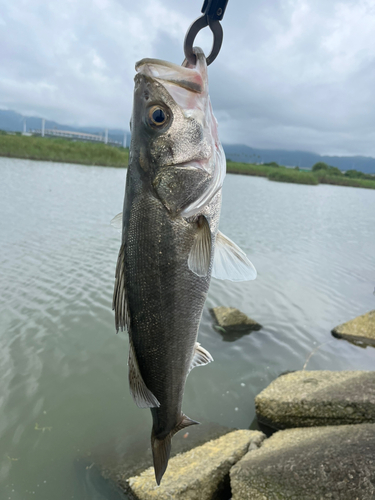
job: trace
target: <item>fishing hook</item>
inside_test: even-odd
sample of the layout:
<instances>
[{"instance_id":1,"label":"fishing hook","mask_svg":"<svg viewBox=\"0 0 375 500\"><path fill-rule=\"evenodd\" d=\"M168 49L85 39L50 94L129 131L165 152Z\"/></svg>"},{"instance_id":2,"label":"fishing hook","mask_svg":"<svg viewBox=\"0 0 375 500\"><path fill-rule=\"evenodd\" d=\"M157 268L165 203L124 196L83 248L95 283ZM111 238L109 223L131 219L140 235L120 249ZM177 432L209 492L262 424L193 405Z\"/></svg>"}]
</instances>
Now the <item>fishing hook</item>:
<instances>
[{"instance_id":1,"label":"fishing hook","mask_svg":"<svg viewBox=\"0 0 375 500\"><path fill-rule=\"evenodd\" d=\"M206 60L209 66L216 58L220 51L223 39L223 30L220 21L223 17L228 0L205 0L202 9L203 16L196 19L187 31L184 42L184 51L186 59L190 64L195 65L196 61L196 57L193 51L193 44L198 32L208 25L213 34L213 43L211 51Z\"/></svg>"}]
</instances>

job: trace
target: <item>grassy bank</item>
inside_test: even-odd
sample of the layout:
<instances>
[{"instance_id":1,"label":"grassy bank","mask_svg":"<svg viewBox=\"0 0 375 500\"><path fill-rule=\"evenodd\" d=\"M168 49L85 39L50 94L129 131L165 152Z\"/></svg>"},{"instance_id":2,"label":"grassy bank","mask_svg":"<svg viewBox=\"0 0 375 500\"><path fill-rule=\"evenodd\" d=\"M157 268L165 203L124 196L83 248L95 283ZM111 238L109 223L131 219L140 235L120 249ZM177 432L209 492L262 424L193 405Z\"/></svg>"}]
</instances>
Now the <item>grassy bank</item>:
<instances>
[{"instance_id":1,"label":"grassy bank","mask_svg":"<svg viewBox=\"0 0 375 500\"><path fill-rule=\"evenodd\" d=\"M320 184L328 184L375 189L375 176L373 180L347 177L343 174L332 174L321 171L314 172L295 169L278 166L257 165L244 163L237 163L229 160L227 163L227 172L237 174L256 176L266 177L270 180L281 182L316 185Z\"/></svg>"},{"instance_id":2,"label":"grassy bank","mask_svg":"<svg viewBox=\"0 0 375 500\"><path fill-rule=\"evenodd\" d=\"M73 163L91 165L121 167L126 167L128 163L128 149L119 148L110 146L103 143L95 143L79 141L71 141L64 139L56 138L45 138L34 136L28 136L5 134L0 134L0 156L46 161L50 161L66 163Z\"/></svg>"},{"instance_id":3,"label":"grassy bank","mask_svg":"<svg viewBox=\"0 0 375 500\"><path fill-rule=\"evenodd\" d=\"M375 189L375 177L374 180L358 179L349 178L344 176L330 175L323 173L314 173L319 182L323 184L329 184L345 186L358 187L371 189Z\"/></svg>"},{"instance_id":4,"label":"grassy bank","mask_svg":"<svg viewBox=\"0 0 375 500\"><path fill-rule=\"evenodd\" d=\"M46 161L52 161L66 163L73 163L89 165L124 167L128 166L128 149L109 146L102 143L96 143L77 141L70 141L65 139L45 138L34 136L23 136L19 134L9 134L0 131L0 156ZM227 160L227 173L265 177L272 181L316 185L320 183L375 189L375 178L352 170L345 175L336 168L327 166L326 170L307 171L279 166L275 163L259 165L244 163L239 163Z\"/></svg>"},{"instance_id":5,"label":"grassy bank","mask_svg":"<svg viewBox=\"0 0 375 500\"><path fill-rule=\"evenodd\" d=\"M319 183L317 178L313 175L308 172L303 172L295 170L283 168L280 168L276 171L269 173L268 178L270 180L281 182L296 183L301 184L316 185Z\"/></svg>"},{"instance_id":6,"label":"grassy bank","mask_svg":"<svg viewBox=\"0 0 375 500\"><path fill-rule=\"evenodd\" d=\"M231 173L256 176L266 177L270 180L281 182L316 185L319 183L315 175L311 173L294 169L289 169L285 167L268 165L258 165L243 163L237 163L229 160L227 163L227 172Z\"/></svg>"}]
</instances>

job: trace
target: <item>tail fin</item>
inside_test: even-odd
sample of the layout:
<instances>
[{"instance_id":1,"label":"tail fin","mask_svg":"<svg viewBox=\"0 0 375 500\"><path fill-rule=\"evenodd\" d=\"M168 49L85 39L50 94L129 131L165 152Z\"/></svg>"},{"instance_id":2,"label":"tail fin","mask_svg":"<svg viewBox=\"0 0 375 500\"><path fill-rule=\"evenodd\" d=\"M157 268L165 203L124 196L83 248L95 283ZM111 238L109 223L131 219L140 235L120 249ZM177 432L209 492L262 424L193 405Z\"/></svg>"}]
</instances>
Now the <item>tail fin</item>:
<instances>
[{"instance_id":1,"label":"tail fin","mask_svg":"<svg viewBox=\"0 0 375 500\"><path fill-rule=\"evenodd\" d=\"M152 447L153 459L155 474L155 478L158 485L160 485L161 480L166 470L168 463L170 455L171 447L171 439L172 437L170 433L163 439L157 439L154 435L154 431L152 431L151 442Z\"/></svg>"},{"instance_id":2,"label":"tail fin","mask_svg":"<svg viewBox=\"0 0 375 500\"><path fill-rule=\"evenodd\" d=\"M154 429L152 430L151 441L155 474L156 481L159 486L167 467L170 455L171 447L171 440L174 434L186 427L191 425L200 424L183 414L182 414L180 423L163 439L159 439L155 436Z\"/></svg>"}]
</instances>

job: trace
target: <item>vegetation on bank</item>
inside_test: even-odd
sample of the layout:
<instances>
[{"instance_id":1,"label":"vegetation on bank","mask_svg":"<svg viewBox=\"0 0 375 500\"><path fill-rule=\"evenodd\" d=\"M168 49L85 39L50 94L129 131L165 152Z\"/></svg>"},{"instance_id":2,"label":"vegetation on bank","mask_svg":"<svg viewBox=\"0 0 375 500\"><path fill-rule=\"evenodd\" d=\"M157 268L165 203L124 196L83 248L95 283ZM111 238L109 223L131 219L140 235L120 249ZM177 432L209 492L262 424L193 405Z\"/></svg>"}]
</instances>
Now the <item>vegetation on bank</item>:
<instances>
[{"instance_id":1,"label":"vegetation on bank","mask_svg":"<svg viewBox=\"0 0 375 500\"><path fill-rule=\"evenodd\" d=\"M281 182L297 183L302 184L316 185L319 183L317 178L313 175L308 172L298 171L292 169L280 168L277 172L272 172L268 175L268 179L271 180Z\"/></svg>"},{"instance_id":2,"label":"vegetation on bank","mask_svg":"<svg viewBox=\"0 0 375 500\"><path fill-rule=\"evenodd\" d=\"M61 138L44 138L36 136L23 136L19 133L11 134L0 131L0 156L46 161L103 166L124 167L128 165L129 150L100 143L73 141ZM370 175L354 170L349 170L344 173L337 168L330 166L323 162L318 162L313 166L311 171L283 167L274 162L258 165L254 164L233 162L228 158L227 163L228 173L266 177L270 180L281 182L316 185L320 183L375 189L375 175Z\"/></svg>"},{"instance_id":3,"label":"vegetation on bank","mask_svg":"<svg viewBox=\"0 0 375 500\"><path fill-rule=\"evenodd\" d=\"M72 141L61 138L46 138L35 136L23 136L19 133L13 134L0 133L0 156L37 160L102 166L125 167L128 165L128 149L110 146L103 143L97 143L78 141Z\"/></svg>"},{"instance_id":4,"label":"vegetation on bank","mask_svg":"<svg viewBox=\"0 0 375 500\"><path fill-rule=\"evenodd\" d=\"M354 170L350 170L344 173L335 167L331 167L321 162L314 165L311 171L306 170L302 170L297 167L293 168L288 168L277 165L274 161L270 164L254 165L256 164L238 163L227 160L227 172L230 173L266 177L270 180L281 182L316 185L320 183L338 185L375 189L375 176ZM327 168L320 166L324 164Z\"/></svg>"}]
</instances>

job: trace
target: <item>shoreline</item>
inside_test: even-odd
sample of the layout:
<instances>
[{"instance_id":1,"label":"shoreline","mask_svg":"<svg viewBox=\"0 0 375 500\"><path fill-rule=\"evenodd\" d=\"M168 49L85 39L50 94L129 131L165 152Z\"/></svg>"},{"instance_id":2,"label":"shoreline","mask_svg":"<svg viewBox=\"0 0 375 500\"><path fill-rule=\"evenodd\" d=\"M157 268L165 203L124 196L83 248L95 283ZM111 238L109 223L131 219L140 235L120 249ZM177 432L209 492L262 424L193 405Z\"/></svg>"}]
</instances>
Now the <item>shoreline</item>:
<instances>
[{"instance_id":1,"label":"shoreline","mask_svg":"<svg viewBox=\"0 0 375 500\"><path fill-rule=\"evenodd\" d=\"M95 143L79 141L73 141L60 138L45 138L34 136L23 136L19 133L9 134L0 131L0 157L45 161L93 166L128 168L129 149L111 146L103 143ZM271 181L310 185L328 184L342 186L375 189L375 179L368 179L348 177L343 173L333 174L320 170L316 172L283 166L234 162L227 159L227 173L263 177Z\"/></svg>"},{"instance_id":2,"label":"shoreline","mask_svg":"<svg viewBox=\"0 0 375 500\"><path fill-rule=\"evenodd\" d=\"M9 158L22 160L41 161L57 163L75 164L80 165L99 167L122 168L127 168L127 165L117 165L97 163L88 162L80 160L71 160L65 159L63 160L51 158L46 158L26 156L13 155L9 154L5 155L0 153L0 158Z\"/></svg>"}]
</instances>

